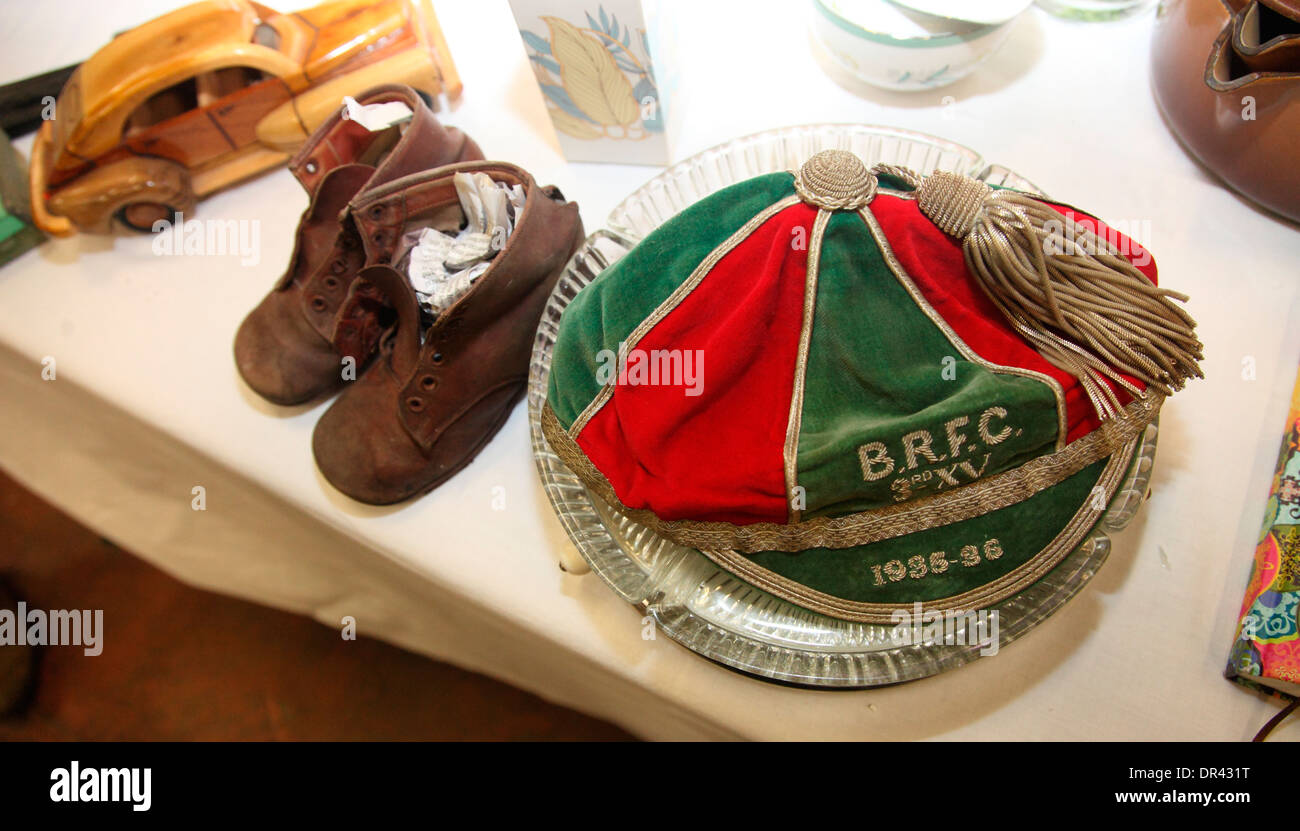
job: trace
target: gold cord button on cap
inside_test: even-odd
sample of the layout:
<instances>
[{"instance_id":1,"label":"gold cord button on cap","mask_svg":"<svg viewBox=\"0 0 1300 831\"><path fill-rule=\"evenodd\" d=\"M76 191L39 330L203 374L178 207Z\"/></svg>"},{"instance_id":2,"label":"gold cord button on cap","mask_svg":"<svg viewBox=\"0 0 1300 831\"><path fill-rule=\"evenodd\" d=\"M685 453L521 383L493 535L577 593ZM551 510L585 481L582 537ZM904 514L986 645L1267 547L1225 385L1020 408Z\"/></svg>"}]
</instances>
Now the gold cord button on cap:
<instances>
[{"instance_id":1,"label":"gold cord button on cap","mask_svg":"<svg viewBox=\"0 0 1300 831\"><path fill-rule=\"evenodd\" d=\"M856 210L868 204L876 193L877 179L855 154L841 150L827 150L818 153L806 161L796 173L795 182L796 191L803 201L826 210Z\"/></svg>"}]
</instances>

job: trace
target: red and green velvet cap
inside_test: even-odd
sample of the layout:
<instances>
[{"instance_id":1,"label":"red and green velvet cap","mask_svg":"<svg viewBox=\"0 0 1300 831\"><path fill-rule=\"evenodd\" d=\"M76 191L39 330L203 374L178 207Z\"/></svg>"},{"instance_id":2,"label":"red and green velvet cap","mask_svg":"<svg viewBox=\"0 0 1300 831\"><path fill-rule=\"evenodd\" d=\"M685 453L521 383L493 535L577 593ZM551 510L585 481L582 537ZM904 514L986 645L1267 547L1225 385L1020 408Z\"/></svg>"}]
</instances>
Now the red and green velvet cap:
<instances>
[{"instance_id":1,"label":"red and green velvet cap","mask_svg":"<svg viewBox=\"0 0 1300 831\"><path fill-rule=\"evenodd\" d=\"M1199 373L1194 324L1156 283L1156 266L1145 249L1080 211L948 173L921 177L899 167L867 168L849 153L827 150L798 170L757 177L713 194L667 222L579 293L560 320L542 421L550 445L591 490L623 513L684 545L698 548L732 574L801 606L850 621L889 622L892 611L920 602L930 607L973 610L998 602L1040 580L1087 536L1123 480L1143 430L1155 417L1165 396Z\"/></svg>"}]
</instances>

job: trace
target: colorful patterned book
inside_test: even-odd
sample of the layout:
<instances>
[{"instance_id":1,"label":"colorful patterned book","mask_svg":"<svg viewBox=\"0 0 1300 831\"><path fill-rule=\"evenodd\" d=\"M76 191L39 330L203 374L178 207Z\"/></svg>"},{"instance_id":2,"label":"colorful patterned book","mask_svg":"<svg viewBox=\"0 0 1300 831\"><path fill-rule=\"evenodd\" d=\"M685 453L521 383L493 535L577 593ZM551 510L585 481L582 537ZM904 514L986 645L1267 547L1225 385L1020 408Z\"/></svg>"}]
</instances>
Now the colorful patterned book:
<instances>
[{"instance_id":1,"label":"colorful patterned book","mask_svg":"<svg viewBox=\"0 0 1300 831\"><path fill-rule=\"evenodd\" d=\"M1264 688L1300 697L1300 634L1297 623L1297 612L1300 607L1300 379L1298 375L1290 406L1286 426L1237 631L1225 675L1230 679L1257 689Z\"/></svg>"}]
</instances>

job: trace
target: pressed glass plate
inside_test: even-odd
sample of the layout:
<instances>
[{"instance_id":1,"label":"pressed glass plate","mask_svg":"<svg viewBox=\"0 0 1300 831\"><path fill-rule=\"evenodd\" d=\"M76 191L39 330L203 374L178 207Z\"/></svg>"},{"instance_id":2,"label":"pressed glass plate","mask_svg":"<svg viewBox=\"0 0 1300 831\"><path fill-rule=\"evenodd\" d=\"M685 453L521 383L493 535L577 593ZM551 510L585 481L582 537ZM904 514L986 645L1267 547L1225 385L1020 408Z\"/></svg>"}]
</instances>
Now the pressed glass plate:
<instances>
[{"instance_id":1,"label":"pressed glass plate","mask_svg":"<svg viewBox=\"0 0 1300 831\"><path fill-rule=\"evenodd\" d=\"M697 550L680 546L620 514L590 492L550 449L539 426L556 334L562 312L581 289L657 227L694 202L726 186L765 173L796 169L807 158L824 149L848 149L869 165L882 162L906 165L922 174L937 170L959 172L995 184L1041 194L1032 183L1004 167L988 164L973 150L932 136L891 128L862 125L813 125L764 132L722 144L675 165L642 186L610 212L608 227L591 235L569 263L551 295L539 327L530 368L528 403L533 450L544 488L563 526L590 568L620 596L644 611L665 634L706 658L760 678L802 686L853 689L914 680L960 666L981 656L980 644L898 644L889 626L842 621L812 612L764 592L727 573ZM999 647L1012 642L1057 610L1088 582L1110 552L1108 533L1120 530L1133 518L1145 496L1155 450L1157 428L1153 423L1144 433L1126 478L1102 518L1084 542L1038 583L993 607L999 614Z\"/></svg>"}]
</instances>

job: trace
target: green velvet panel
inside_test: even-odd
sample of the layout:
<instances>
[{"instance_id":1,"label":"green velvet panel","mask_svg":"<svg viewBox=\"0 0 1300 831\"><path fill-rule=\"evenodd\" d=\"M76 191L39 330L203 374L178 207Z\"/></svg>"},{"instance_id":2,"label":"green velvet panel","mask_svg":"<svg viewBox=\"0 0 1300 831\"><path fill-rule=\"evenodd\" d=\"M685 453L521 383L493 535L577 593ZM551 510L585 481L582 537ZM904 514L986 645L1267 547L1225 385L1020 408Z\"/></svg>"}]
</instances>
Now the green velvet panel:
<instances>
[{"instance_id":1,"label":"green velvet panel","mask_svg":"<svg viewBox=\"0 0 1300 831\"><path fill-rule=\"evenodd\" d=\"M756 564L820 592L850 601L882 603L907 603L931 601L976 589L1016 569L1043 550L1087 501L1108 460L1101 460L1067 479L1014 506L965 521L859 547L840 549L815 548L796 553L769 551L748 555Z\"/></svg>"},{"instance_id":2,"label":"green velvet panel","mask_svg":"<svg viewBox=\"0 0 1300 831\"><path fill-rule=\"evenodd\" d=\"M950 490L1053 451L1059 431L1055 393L1045 381L995 372L964 358L939 327L926 316L888 266L863 219L855 213L835 213L827 226L822 250L797 452L797 482L805 491L804 516L840 516Z\"/></svg>"},{"instance_id":3,"label":"green velvet panel","mask_svg":"<svg viewBox=\"0 0 1300 831\"><path fill-rule=\"evenodd\" d=\"M763 210L794 193L793 175L783 172L753 178L724 189L691 206L661 226L578 294L564 312L553 355L547 398L560 423L567 429L600 391L597 354L604 349L613 350L679 286L708 255Z\"/></svg>"},{"instance_id":4,"label":"green velvet panel","mask_svg":"<svg viewBox=\"0 0 1300 831\"><path fill-rule=\"evenodd\" d=\"M912 186L902 179L888 174L878 175L878 183L880 188L906 192L910 192L916 190Z\"/></svg>"}]
</instances>

